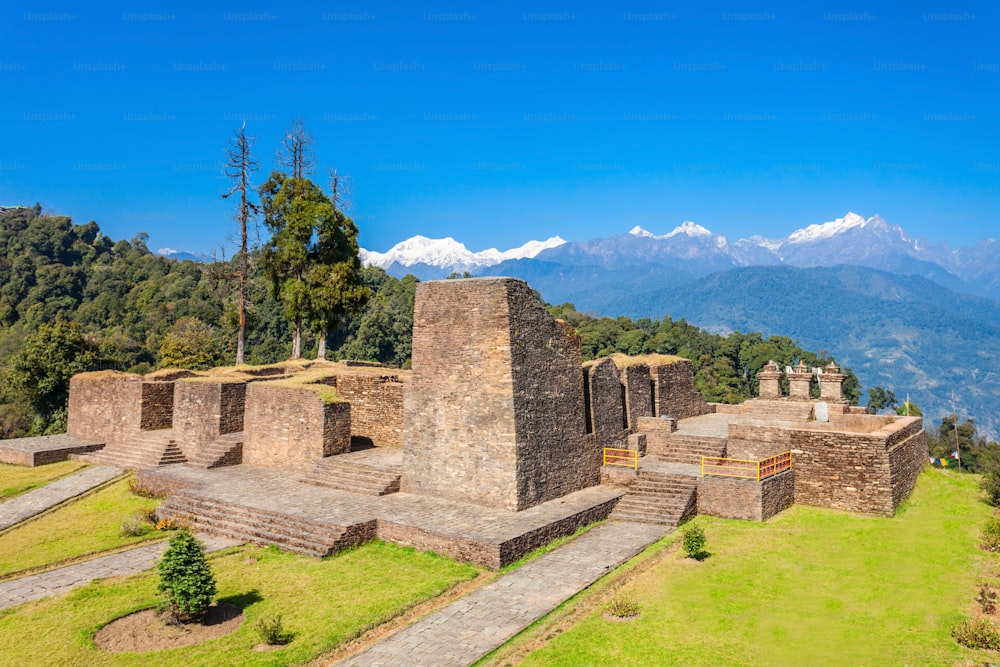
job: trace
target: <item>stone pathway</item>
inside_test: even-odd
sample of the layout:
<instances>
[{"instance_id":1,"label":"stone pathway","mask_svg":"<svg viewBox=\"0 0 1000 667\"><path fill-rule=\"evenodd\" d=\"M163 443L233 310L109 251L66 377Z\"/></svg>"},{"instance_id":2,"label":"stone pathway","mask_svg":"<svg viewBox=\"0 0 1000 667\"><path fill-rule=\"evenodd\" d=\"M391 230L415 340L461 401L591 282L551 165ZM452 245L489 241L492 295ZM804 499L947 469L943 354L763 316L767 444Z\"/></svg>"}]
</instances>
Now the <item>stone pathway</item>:
<instances>
[{"instance_id":1,"label":"stone pathway","mask_svg":"<svg viewBox=\"0 0 1000 667\"><path fill-rule=\"evenodd\" d=\"M5 609L26 602L64 593L98 578L106 578L138 573L152 568L169 545L165 541L147 545L53 570L6 581L0 583L0 609ZM233 540L199 534L199 539L206 545L206 552L213 552L240 543Z\"/></svg>"},{"instance_id":2,"label":"stone pathway","mask_svg":"<svg viewBox=\"0 0 1000 667\"><path fill-rule=\"evenodd\" d=\"M372 667L469 665L507 641L526 627L636 554L671 530L660 526L627 522L609 521L566 544L475 591L377 643L360 653L335 664L345 666Z\"/></svg>"},{"instance_id":3,"label":"stone pathway","mask_svg":"<svg viewBox=\"0 0 1000 667\"><path fill-rule=\"evenodd\" d=\"M0 504L0 531L5 530L72 498L80 495L115 478L123 473L122 469L112 466L93 466L6 501Z\"/></svg>"}]
</instances>

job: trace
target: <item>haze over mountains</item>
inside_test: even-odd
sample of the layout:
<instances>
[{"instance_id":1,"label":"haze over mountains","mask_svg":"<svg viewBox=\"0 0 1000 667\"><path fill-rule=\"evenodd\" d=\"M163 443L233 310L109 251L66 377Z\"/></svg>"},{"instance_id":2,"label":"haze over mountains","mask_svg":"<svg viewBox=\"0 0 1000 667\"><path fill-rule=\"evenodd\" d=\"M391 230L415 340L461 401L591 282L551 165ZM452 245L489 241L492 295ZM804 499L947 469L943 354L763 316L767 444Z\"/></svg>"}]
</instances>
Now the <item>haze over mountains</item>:
<instances>
[{"instance_id":1,"label":"haze over mountains","mask_svg":"<svg viewBox=\"0 0 1000 667\"><path fill-rule=\"evenodd\" d=\"M855 371L866 388L881 384L894 390L901 402L908 395L934 420L951 411L953 391L960 417L974 416L981 432L995 438L1000 431L1000 419L995 414L1000 392L1000 241L987 238L973 247L953 248L909 236L901 226L892 224L877 215L867 218L851 213L833 221L805 226L778 240L754 236L732 241L690 221L661 236L639 227L613 237L568 243L557 237L504 252L493 249L475 254L453 239L435 240L417 236L383 253L363 253L362 259L400 277L410 272L422 279L442 278L454 272L468 271L474 275L509 275L525 279L551 303L573 302L579 309L601 315L684 319L712 331L761 331L766 335L787 335L810 349L826 350Z\"/></svg>"}]
</instances>

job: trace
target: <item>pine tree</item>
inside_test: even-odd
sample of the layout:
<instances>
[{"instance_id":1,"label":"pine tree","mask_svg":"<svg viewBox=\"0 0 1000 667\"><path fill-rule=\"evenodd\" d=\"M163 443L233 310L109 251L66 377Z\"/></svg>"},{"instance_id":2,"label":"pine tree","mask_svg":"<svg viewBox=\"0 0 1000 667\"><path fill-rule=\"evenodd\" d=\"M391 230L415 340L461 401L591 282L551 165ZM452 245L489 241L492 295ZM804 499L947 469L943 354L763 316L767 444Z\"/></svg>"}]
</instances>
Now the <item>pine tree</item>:
<instances>
[{"instance_id":1,"label":"pine tree","mask_svg":"<svg viewBox=\"0 0 1000 667\"><path fill-rule=\"evenodd\" d=\"M157 588L160 593L166 593L172 617L181 622L189 622L201 616L209 606L216 592L215 580L204 554L204 547L188 530L181 530L170 539L169 546L157 566L160 578Z\"/></svg>"}]
</instances>

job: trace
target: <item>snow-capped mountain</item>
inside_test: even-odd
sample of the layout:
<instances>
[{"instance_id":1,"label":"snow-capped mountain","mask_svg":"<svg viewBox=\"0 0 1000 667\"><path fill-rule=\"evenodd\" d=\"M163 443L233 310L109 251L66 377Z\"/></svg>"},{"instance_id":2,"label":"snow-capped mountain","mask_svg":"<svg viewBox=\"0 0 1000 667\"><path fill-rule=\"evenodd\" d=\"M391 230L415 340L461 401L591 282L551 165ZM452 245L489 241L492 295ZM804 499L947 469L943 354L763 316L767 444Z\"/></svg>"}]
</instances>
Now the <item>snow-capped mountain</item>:
<instances>
[{"instance_id":1,"label":"snow-capped mountain","mask_svg":"<svg viewBox=\"0 0 1000 667\"><path fill-rule=\"evenodd\" d=\"M564 239L556 236L543 241L530 241L516 248L504 251L493 248L477 252L470 251L465 245L450 237L442 239L433 239L418 235L397 244L384 253L369 251L362 248L359 253L361 261L368 265L378 266L387 270L395 264L407 268L422 265L439 269L445 276L452 272L469 271L499 264L505 260L531 258L543 251L567 243Z\"/></svg>"},{"instance_id":2,"label":"snow-capped mountain","mask_svg":"<svg viewBox=\"0 0 1000 667\"><path fill-rule=\"evenodd\" d=\"M158 249L155 254L170 259L181 261L189 260L201 263L205 263L213 261L211 257L202 253L195 253L177 250L167 247Z\"/></svg>"}]
</instances>

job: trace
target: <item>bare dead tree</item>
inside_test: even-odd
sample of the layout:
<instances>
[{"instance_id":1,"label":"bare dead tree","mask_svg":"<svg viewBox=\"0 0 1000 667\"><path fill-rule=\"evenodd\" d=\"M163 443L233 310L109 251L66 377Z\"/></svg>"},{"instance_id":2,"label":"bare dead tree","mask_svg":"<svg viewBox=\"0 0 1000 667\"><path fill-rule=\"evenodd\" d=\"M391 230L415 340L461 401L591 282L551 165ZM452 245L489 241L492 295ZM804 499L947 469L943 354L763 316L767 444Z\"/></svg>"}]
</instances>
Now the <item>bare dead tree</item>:
<instances>
[{"instance_id":1,"label":"bare dead tree","mask_svg":"<svg viewBox=\"0 0 1000 667\"><path fill-rule=\"evenodd\" d=\"M248 200L248 190L252 190L250 183L250 175L258 169L258 162L253 157L251 151L255 139L246 135L245 121L231 141L227 151L226 176L232 180L234 184L230 191L221 195L225 199L239 192L240 196L239 208L235 217L240 222L241 241L238 260L239 266L237 271L238 283L238 291L237 300L239 323L236 356L236 364L244 364L246 329L246 315L248 296L248 275L249 271L248 252L248 223L259 210L258 206Z\"/></svg>"},{"instance_id":2,"label":"bare dead tree","mask_svg":"<svg viewBox=\"0 0 1000 667\"><path fill-rule=\"evenodd\" d=\"M292 178L300 179L311 174L314 166L313 137L305 128L301 118L295 120L290 128L286 131L276 158L278 164L291 170Z\"/></svg>"}]
</instances>

